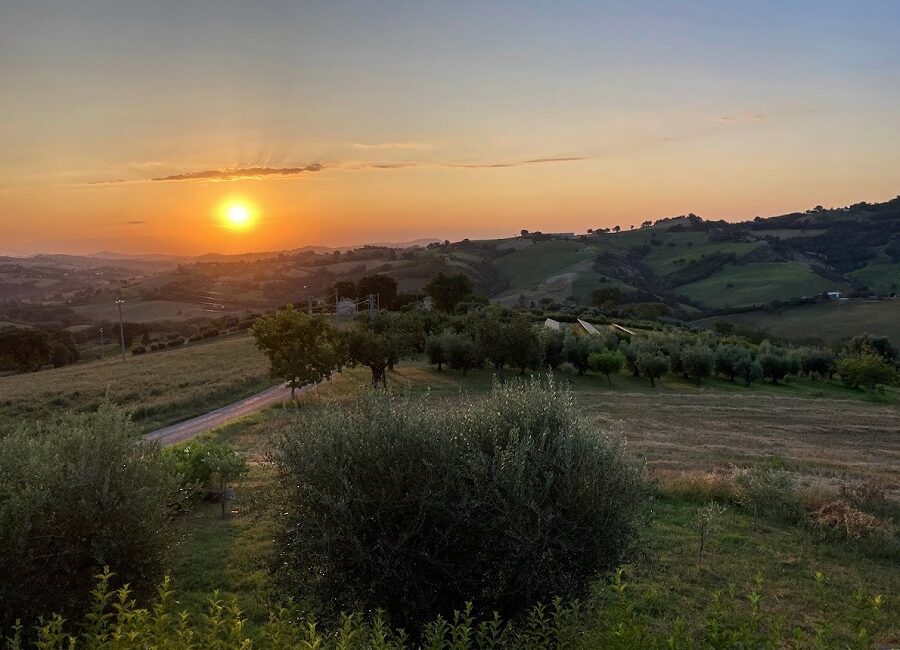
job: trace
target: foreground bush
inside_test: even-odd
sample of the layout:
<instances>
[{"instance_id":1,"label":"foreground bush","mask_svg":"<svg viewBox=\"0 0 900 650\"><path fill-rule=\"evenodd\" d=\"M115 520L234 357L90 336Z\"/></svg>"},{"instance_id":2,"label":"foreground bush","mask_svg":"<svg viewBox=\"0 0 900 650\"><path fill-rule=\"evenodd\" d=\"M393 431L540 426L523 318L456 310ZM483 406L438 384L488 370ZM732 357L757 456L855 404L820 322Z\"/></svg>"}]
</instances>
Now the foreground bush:
<instances>
[{"instance_id":1,"label":"foreground bush","mask_svg":"<svg viewBox=\"0 0 900 650\"><path fill-rule=\"evenodd\" d=\"M372 394L340 409L321 409L288 426L278 445L277 458L286 499L277 546L276 580L285 594L300 600L312 596L325 612L385 609L395 623L414 631L439 614L446 615L467 599L507 616L519 614L535 602L582 594L594 575L617 565L636 534L643 497L638 471L624 462L619 441L589 428L577 418L569 397L549 385L536 382L496 388L483 400L462 399L448 408L437 408L426 401Z\"/></svg>"},{"instance_id":2,"label":"foreground bush","mask_svg":"<svg viewBox=\"0 0 900 650\"><path fill-rule=\"evenodd\" d=\"M23 428L0 438L0 626L11 624L17 617L27 621L46 612L78 613L98 571L105 565L114 565L122 579L137 585L154 585L161 577L164 552L169 542L169 512L178 492L176 479L156 446L140 442L140 431L121 410L105 404L95 415L73 415L56 424Z\"/></svg>"},{"instance_id":3,"label":"foreground bush","mask_svg":"<svg viewBox=\"0 0 900 650\"><path fill-rule=\"evenodd\" d=\"M173 650L251 650L258 647L268 650L402 650L410 647L431 650L485 650L501 648L535 650L550 648L581 650L692 650L696 648L884 648L890 634L889 605L882 596L856 595L850 610L833 608L825 576L817 573L814 585L819 606L809 626L789 628L770 609L759 579L751 592L742 595L732 588L711 594L710 604L698 627L690 630L681 619L666 624L639 613L643 608L630 595L620 571L590 602L565 604L557 599L550 606L536 605L516 624L495 615L478 619L470 604L447 619L439 617L425 625L421 643L410 643L406 633L389 625L381 611L371 616L344 615L333 628L320 627L313 618L295 620L287 609L276 610L252 639L246 621L235 602L213 598L202 614L175 611L176 600L168 579L160 586L157 596L147 608L138 608L126 587L112 592L109 587L111 575L105 571L99 578L92 609L79 624L53 617L32 630L14 629L6 642L6 650L18 650L31 644L43 650L143 650L150 648Z\"/></svg>"}]
</instances>

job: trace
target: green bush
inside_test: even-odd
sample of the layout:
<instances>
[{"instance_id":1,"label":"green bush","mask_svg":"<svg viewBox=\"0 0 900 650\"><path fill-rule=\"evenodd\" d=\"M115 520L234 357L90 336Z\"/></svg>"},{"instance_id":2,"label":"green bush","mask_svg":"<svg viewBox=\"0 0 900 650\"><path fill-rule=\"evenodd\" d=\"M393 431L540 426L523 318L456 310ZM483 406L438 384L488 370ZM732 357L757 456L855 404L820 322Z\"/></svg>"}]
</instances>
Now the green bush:
<instances>
[{"instance_id":1,"label":"green bush","mask_svg":"<svg viewBox=\"0 0 900 650\"><path fill-rule=\"evenodd\" d=\"M58 612L65 614L79 611L97 572L105 565L114 566L122 579L140 586L154 585L161 577L164 553L170 543L170 508L178 499L178 485L170 464L164 459L155 445L141 442L139 430L122 411L104 404L95 415L72 415L58 423L23 427L0 439L0 625L12 623L17 617L29 621L41 613Z\"/></svg>"},{"instance_id":2,"label":"green bush","mask_svg":"<svg viewBox=\"0 0 900 650\"><path fill-rule=\"evenodd\" d=\"M190 493L199 488L209 495L214 495L222 507L222 515L225 516L228 484L240 477L248 471L248 466L243 455L220 443L208 440L198 440L179 447L169 449L165 452L173 461L176 472L181 479L185 493Z\"/></svg>"},{"instance_id":3,"label":"green bush","mask_svg":"<svg viewBox=\"0 0 900 650\"><path fill-rule=\"evenodd\" d=\"M789 472L774 468L762 468L754 466L739 473L736 479L738 490L738 501L756 516L794 523L802 518L803 512L795 481Z\"/></svg>"},{"instance_id":4,"label":"green bush","mask_svg":"<svg viewBox=\"0 0 900 650\"><path fill-rule=\"evenodd\" d=\"M485 399L457 402L452 409L438 409L424 401L371 394L341 409L322 409L286 427L275 452L286 497L277 543L276 581L284 594L299 599L313 596L324 612L384 607L394 622L414 631L438 614L447 615L467 598L504 615L518 615L534 602L583 593L594 574L617 565L636 535L644 498L638 471L624 461L620 442L578 420L569 397L549 384L535 381L508 387L496 386Z\"/></svg>"}]
</instances>

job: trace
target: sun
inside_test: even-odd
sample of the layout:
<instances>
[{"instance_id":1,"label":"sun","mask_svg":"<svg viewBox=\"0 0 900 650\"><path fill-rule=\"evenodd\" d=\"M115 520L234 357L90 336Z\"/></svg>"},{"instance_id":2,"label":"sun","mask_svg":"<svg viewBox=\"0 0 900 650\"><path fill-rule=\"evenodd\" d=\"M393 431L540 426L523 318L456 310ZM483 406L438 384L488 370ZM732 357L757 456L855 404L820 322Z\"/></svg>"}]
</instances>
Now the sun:
<instances>
[{"instance_id":1,"label":"sun","mask_svg":"<svg viewBox=\"0 0 900 650\"><path fill-rule=\"evenodd\" d=\"M251 227L254 222L254 212L250 205L244 202L230 202L224 206L222 213L224 222L226 226L234 230L245 230Z\"/></svg>"}]
</instances>

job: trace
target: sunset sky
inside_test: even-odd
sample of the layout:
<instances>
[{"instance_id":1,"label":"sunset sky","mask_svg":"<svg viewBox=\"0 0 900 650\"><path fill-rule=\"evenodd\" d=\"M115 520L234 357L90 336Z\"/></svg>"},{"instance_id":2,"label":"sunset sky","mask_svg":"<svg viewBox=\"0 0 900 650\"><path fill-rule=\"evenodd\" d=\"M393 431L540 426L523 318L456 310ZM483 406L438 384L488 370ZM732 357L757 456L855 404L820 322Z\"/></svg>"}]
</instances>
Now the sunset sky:
<instances>
[{"instance_id":1,"label":"sunset sky","mask_svg":"<svg viewBox=\"0 0 900 650\"><path fill-rule=\"evenodd\" d=\"M42 252L202 253L286 249L310 244L337 245L434 237L454 239L516 234L520 230L575 231L693 212L709 218L739 219L832 205L891 199L900 193L900 2L890 0L569 2L329 2L209 0L2 0L0 10L0 254ZM252 212L252 223L230 228L222 216L236 204Z\"/></svg>"}]
</instances>

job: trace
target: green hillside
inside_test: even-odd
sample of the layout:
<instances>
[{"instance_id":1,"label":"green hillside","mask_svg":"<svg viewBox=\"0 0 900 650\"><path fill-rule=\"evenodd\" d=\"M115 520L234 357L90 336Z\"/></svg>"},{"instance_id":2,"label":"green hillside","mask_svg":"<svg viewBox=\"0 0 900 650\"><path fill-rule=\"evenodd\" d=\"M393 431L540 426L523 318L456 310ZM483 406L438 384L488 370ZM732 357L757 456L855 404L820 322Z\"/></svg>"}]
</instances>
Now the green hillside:
<instances>
[{"instance_id":1,"label":"green hillside","mask_svg":"<svg viewBox=\"0 0 900 650\"><path fill-rule=\"evenodd\" d=\"M760 263L743 266L728 265L715 275L700 281L678 287L678 292L707 305L715 307L754 305L795 297L811 296L833 290L847 290L847 285L837 284L817 274L807 265L797 262L785 262L783 263Z\"/></svg>"},{"instance_id":2,"label":"green hillside","mask_svg":"<svg viewBox=\"0 0 900 650\"><path fill-rule=\"evenodd\" d=\"M866 332L877 335L887 336L895 341L900 341L900 299L879 301L867 301L859 300L835 301L811 305L804 305L775 312L757 311L739 314L706 318L694 323L707 328L717 321L726 321L766 331L776 336L791 339L818 337L828 342L834 342Z\"/></svg>"}]
</instances>

